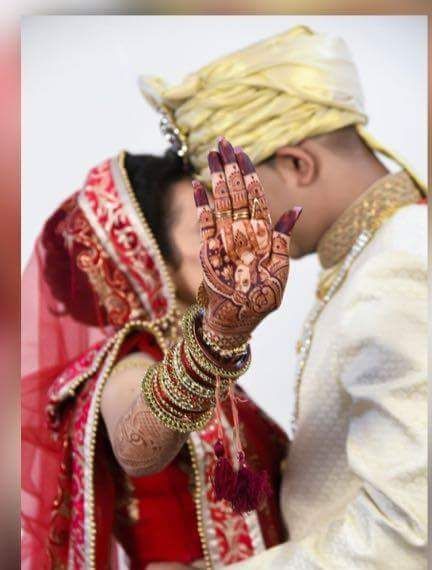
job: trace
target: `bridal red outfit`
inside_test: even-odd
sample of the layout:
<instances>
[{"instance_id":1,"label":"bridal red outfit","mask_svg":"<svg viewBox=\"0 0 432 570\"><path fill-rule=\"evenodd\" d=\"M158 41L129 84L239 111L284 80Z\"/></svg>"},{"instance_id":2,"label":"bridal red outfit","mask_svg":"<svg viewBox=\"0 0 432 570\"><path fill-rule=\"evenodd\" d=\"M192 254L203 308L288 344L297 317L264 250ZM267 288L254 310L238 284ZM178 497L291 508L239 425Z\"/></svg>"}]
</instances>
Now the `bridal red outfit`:
<instances>
[{"instance_id":1,"label":"bridal red outfit","mask_svg":"<svg viewBox=\"0 0 432 570\"><path fill-rule=\"evenodd\" d=\"M103 387L114 365L125 355L139 351L159 360L176 331L175 293L159 250L134 195L124 165L124 154L91 170L83 188L62 204L46 223L24 277L23 288L22 481L23 536L22 567L26 569L60 568L83 569L116 568L117 545L121 545L129 558L131 568L145 568L150 561L177 561L186 564L203 559L208 567L233 563L254 555L284 540L284 531L279 517L278 500L281 462L286 455L286 441L283 432L239 389L240 428L248 460L252 467L268 471L274 492L261 509L244 517L233 512L226 502L215 500L211 480L217 429L213 419L202 432L191 433L187 444L171 464L158 474L137 478L128 477L115 461L100 413L100 403ZM232 420L228 407L224 407L223 420L228 454L234 455Z\"/></svg>"}]
</instances>

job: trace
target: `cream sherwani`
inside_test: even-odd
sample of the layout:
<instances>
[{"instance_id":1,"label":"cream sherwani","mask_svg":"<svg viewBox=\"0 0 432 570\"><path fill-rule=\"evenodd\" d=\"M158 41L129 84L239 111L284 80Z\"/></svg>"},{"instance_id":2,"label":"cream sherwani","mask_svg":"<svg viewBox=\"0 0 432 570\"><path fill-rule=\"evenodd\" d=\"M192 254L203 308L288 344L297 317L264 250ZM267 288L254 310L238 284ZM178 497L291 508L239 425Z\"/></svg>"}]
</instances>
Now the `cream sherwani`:
<instances>
[{"instance_id":1,"label":"cream sherwani","mask_svg":"<svg viewBox=\"0 0 432 570\"><path fill-rule=\"evenodd\" d=\"M413 204L401 208L383 223L357 255L339 288L322 310L313 327L313 337L299 387L299 411L298 428L287 462L281 497L284 519L290 532L290 541L245 562L231 567L240 570L264 569L327 570L419 570L426 567L427 515L426 463L427 395L426 360L427 316L427 207ZM395 183L409 184L407 176L402 174L385 177L387 189Z\"/></svg>"}]
</instances>

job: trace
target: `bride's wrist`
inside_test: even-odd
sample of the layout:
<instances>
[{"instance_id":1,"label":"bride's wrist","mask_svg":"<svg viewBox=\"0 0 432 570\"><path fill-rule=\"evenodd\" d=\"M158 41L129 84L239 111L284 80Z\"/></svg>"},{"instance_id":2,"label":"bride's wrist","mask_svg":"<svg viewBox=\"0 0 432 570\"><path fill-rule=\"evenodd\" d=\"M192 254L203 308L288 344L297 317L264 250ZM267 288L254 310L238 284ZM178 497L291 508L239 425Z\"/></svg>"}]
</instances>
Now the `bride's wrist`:
<instances>
[{"instance_id":1,"label":"bride's wrist","mask_svg":"<svg viewBox=\"0 0 432 570\"><path fill-rule=\"evenodd\" d=\"M245 350L238 354L232 356L222 355L207 345L203 338L203 324L204 310L195 305L186 311L182 324L183 334L187 345L198 362L201 362L203 369L218 375L223 378L237 378L246 371L250 363L250 347L247 342ZM211 363L210 369L207 365L206 362L202 361L202 357Z\"/></svg>"},{"instance_id":2,"label":"bride's wrist","mask_svg":"<svg viewBox=\"0 0 432 570\"><path fill-rule=\"evenodd\" d=\"M238 335L231 335L216 333L207 325L204 318L200 332L204 343L208 347L219 356L226 358L230 358L242 355L247 351L248 343L250 339L250 335L246 334Z\"/></svg>"}]
</instances>

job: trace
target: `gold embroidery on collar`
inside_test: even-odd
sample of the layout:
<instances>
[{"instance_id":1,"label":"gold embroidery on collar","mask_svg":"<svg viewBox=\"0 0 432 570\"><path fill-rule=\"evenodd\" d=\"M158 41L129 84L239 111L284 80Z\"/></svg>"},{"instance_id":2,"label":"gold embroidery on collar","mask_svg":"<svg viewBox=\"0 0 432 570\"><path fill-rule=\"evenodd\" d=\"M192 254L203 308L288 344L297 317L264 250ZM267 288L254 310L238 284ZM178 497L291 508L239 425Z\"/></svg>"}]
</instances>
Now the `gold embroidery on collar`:
<instances>
[{"instance_id":1,"label":"gold embroidery on collar","mask_svg":"<svg viewBox=\"0 0 432 570\"><path fill-rule=\"evenodd\" d=\"M333 282L340 270L343 263L343 260L338 263L330 268L321 272L318 283L316 291L316 296L319 300L323 299L329 290Z\"/></svg>"},{"instance_id":2,"label":"gold embroidery on collar","mask_svg":"<svg viewBox=\"0 0 432 570\"><path fill-rule=\"evenodd\" d=\"M417 202L422 197L407 172L403 171L396 174L389 174L378 180L349 207L324 234L318 245L317 251L321 264L324 269L330 268L342 261L349 251L362 231L367 230L374 234L385 220L392 216L395 211L404 206Z\"/></svg>"}]
</instances>

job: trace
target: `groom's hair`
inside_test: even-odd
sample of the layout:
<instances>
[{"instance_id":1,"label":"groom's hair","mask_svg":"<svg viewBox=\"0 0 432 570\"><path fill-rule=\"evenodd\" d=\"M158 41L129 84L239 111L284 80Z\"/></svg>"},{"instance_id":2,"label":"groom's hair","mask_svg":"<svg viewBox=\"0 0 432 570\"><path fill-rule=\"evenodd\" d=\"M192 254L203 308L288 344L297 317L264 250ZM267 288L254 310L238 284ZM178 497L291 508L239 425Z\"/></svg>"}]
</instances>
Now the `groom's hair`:
<instances>
[{"instance_id":1,"label":"groom's hair","mask_svg":"<svg viewBox=\"0 0 432 570\"><path fill-rule=\"evenodd\" d=\"M329 133L313 137L314 140L335 154L345 157L353 156L359 153L366 153L373 154L373 152L367 147L354 126L347 126ZM264 161L265 164L272 165L275 157L273 154L271 157Z\"/></svg>"},{"instance_id":2,"label":"groom's hair","mask_svg":"<svg viewBox=\"0 0 432 570\"><path fill-rule=\"evenodd\" d=\"M353 153L364 152L372 153L372 151L367 147L354 126L348 126L323 135L320 135L314 138L317 142L336 154L343 155L352 155Z\"/></svg>"}]
</instances>

